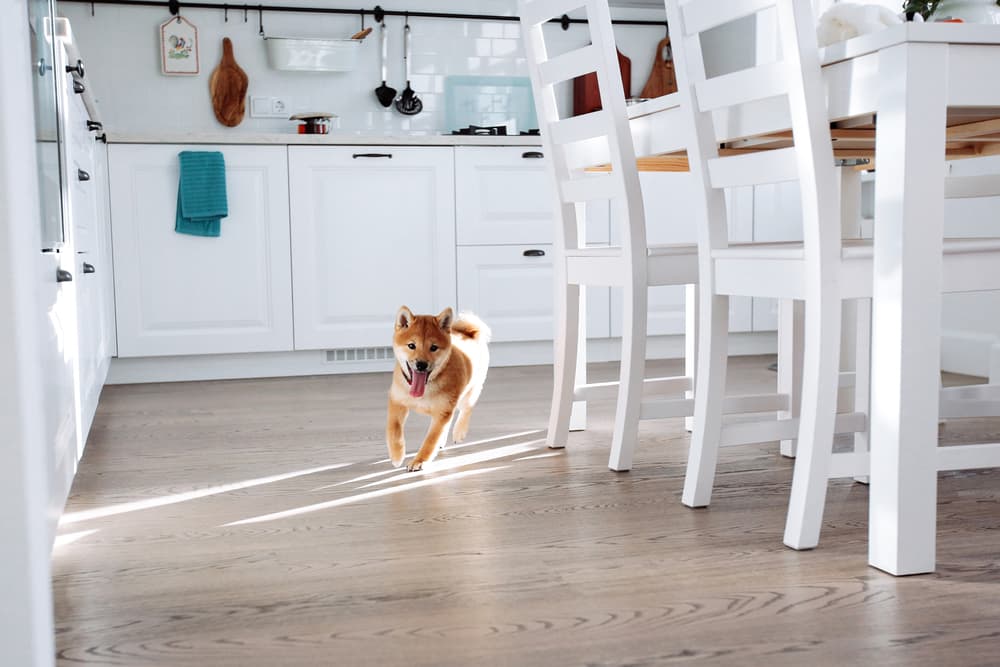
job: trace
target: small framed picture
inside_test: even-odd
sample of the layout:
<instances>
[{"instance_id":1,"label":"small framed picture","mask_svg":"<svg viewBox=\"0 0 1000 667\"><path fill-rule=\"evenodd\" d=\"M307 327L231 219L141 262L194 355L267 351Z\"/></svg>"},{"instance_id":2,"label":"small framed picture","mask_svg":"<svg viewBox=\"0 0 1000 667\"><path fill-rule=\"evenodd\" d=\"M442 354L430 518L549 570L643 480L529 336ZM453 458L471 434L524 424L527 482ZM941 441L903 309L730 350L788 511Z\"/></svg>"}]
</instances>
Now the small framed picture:
<instances>
[{"instance_id":1,"label":"small framed picture","mask_svg":"<svg viewBox=\"0 0 1000 667\"><path fill-rule=\"evenodd\" d=\"M189 76L199 74L198 35L196 25L179 15L168 20L160 26L161 72L165 75L185 75Z\"/></svg>"}]
</instances>

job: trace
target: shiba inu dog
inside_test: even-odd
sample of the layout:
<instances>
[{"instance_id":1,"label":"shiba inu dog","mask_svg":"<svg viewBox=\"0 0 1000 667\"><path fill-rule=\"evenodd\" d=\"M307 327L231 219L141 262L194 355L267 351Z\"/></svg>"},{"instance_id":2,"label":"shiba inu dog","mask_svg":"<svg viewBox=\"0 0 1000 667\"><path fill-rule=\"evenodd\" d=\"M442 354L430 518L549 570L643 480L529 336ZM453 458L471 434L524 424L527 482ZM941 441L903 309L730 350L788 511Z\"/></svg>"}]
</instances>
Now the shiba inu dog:
<instances>
[{"instance_id":1,"label":"shiba inu dog","mask_svg":"<svg viewBox=\"0 0 1000 667\"><path fill-rule=\"evenodd\" d=\"M444 444L453 414L457 409L459 413L453 432L455 442L461 442L467 435L471 413L481 393L489 364L488 344L491 331L479 318L463 312L456 320L450 307L436 315L414 315L408 307L402 305L396 317L393 345L396 361L389 397L386 437L391 463L397 467L401 465L406 453L403 426L410 410L429 415L433 420L421 447L406 469L416 471L433 459Z\"/></svg>"}]
</instances>

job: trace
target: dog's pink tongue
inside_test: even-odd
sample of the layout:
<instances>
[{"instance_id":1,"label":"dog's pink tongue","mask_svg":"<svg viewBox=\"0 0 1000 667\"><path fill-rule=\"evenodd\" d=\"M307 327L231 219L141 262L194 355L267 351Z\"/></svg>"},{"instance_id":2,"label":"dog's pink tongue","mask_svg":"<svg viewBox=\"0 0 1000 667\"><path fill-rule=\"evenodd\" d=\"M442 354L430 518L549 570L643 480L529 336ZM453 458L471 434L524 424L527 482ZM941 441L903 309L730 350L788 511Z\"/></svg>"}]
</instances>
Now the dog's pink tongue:
<instances>
[{"instance_id":1,"label":"dog's pink tongue","mask_svg":"<svg viewBox=\"0 0 1000 667\"><path fill-rule=\"evenodd\" d=\"M412 379L410 387L410 395L414 397L421 397L424 393L426 383L428 376L428 372L424 371L418 371L414 370L412 373Z\"/></svg>"}]
</instances>

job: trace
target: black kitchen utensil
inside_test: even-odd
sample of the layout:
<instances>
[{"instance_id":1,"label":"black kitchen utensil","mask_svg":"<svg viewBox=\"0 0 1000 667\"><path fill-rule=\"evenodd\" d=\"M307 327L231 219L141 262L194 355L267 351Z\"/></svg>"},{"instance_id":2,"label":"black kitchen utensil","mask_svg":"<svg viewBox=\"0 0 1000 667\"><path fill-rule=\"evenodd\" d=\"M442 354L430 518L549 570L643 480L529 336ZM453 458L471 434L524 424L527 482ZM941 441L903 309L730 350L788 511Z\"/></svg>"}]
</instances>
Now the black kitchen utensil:
<instances>
[{"instance_id":1,"label":"black kitchen utensil","mask_svg":"<svg viewBox=\"0 0 1000 667\"><path fill-rule=\"evenodd\" d=\"M423 107L422 102L417 96L411 86L410 81L410 70L411 48L410 27L407 22L404 27L404 65L406 80L406 87L395 103L397 111L405 115L415 115L421 112Z\"/></svg>"},{"instance_id":2,"label":"black kitchen utensil","mask_svg":"<svg viewBox=\"0 0 1000 667\"><path fill-rule=\"evenodd\" d=\"M375 93L378 100L383 107L391 107L397 91L393 88L387 86L387 56L388 58L386 27L384 21L382 21L380 30L381 48L381 68L382 82L380 86L375 89Z\"/></svg>"}]
</instances>

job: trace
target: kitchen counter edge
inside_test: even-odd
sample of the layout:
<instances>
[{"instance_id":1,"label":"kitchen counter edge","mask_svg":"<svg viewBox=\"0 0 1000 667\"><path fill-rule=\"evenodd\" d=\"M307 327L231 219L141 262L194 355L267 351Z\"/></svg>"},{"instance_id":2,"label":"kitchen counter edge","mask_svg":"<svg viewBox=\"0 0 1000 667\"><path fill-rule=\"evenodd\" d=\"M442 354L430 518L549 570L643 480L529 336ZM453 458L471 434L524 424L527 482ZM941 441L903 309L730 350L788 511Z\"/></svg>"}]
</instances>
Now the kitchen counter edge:
<instances>
[{"instance_id":1,"label":"kitchen counter edge","mask_svg":"<svg viewBox=\"0 0 1000 667\"><path fill-rule=\"evenodd\" d=\"M169 144L262 145L323 145L336 146L340 145L417 146L541 146L540 136L494 136L438 135L384 136L332 134L324 135L262 134L221 135L217 134L165 134L155 135L121 134L110 132L106 135L108 143L123 144Z\"/></svg>"}]
</instances>

